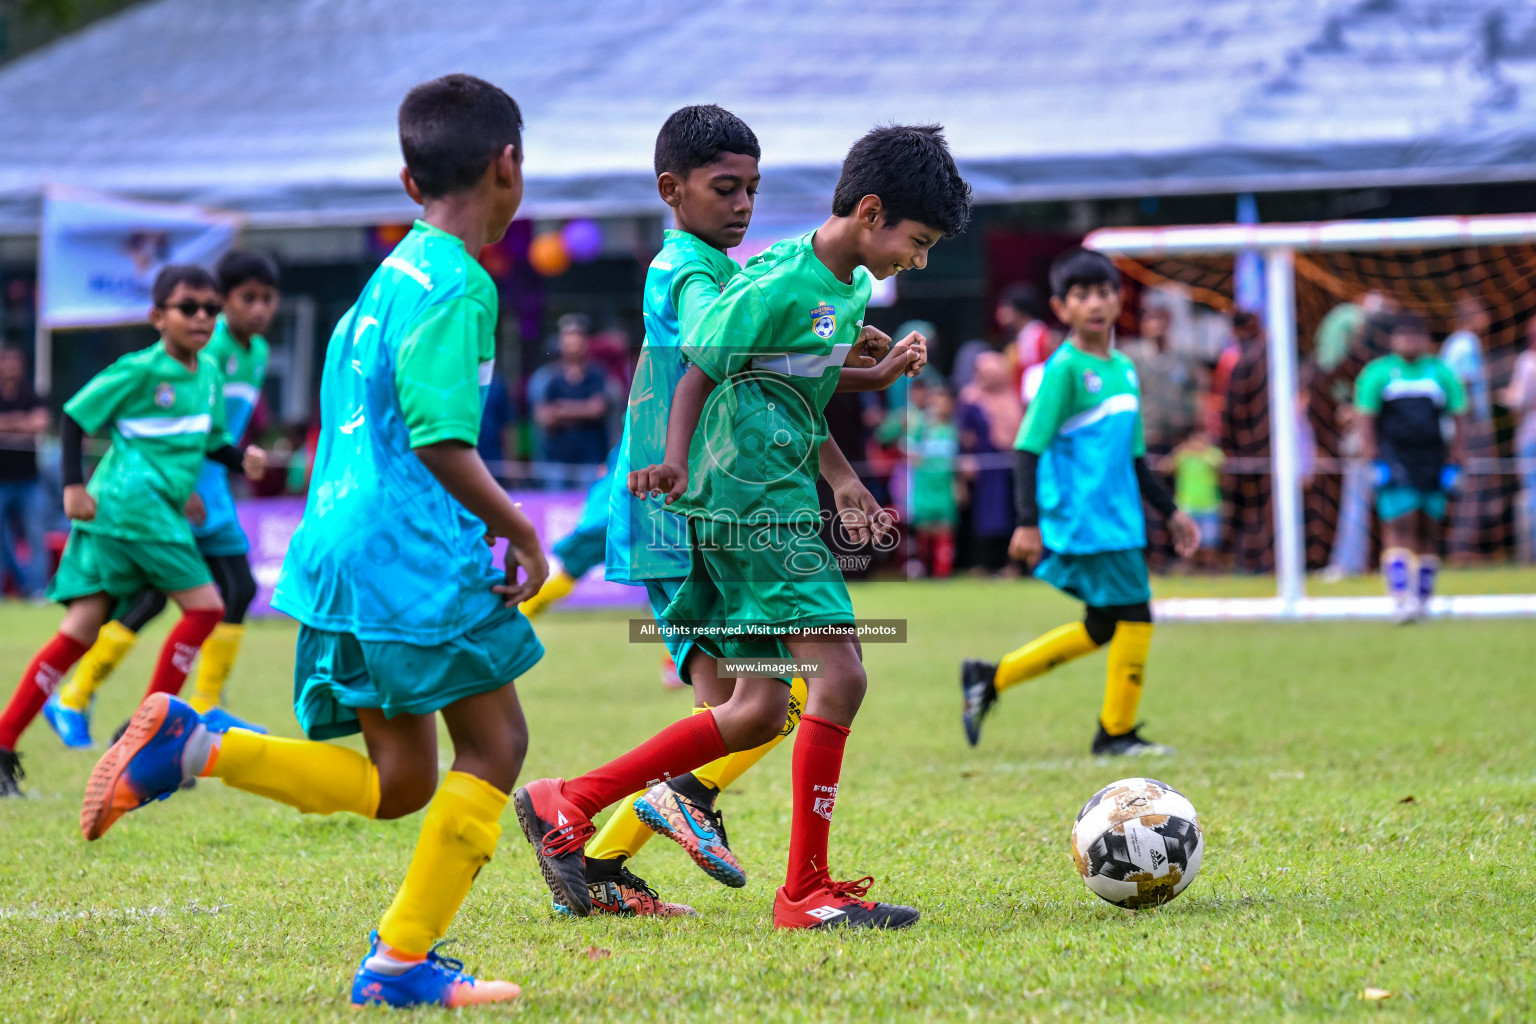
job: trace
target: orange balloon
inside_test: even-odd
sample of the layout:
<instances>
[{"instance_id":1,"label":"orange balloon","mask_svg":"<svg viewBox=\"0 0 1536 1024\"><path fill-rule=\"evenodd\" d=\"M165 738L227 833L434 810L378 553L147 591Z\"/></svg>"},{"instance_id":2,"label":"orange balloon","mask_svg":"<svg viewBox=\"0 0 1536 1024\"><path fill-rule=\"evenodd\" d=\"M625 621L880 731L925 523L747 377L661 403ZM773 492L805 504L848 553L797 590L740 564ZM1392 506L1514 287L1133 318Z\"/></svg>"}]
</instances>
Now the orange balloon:
<instances>
[{"instance_id":1,"label":"orange balloon","mask_svg":"<svg viewBox=\"0 0 1536 1024\"><path fill-rule=\"evenodd\" d=\"M530 244L528 251L528 262L536 272L545 277L559 276L568 270L571 264L571 258L563 240L558 232L551 232L537 236Z\"/></svg>"}]
</instances>

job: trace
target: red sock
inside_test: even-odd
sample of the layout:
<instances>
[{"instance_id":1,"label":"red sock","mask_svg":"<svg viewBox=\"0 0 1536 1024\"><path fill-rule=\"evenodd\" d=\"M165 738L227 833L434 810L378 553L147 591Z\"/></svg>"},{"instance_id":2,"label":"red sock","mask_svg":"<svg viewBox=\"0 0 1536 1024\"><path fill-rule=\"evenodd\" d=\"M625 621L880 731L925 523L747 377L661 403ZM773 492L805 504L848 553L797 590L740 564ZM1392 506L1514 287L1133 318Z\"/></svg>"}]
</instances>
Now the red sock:
<instances>
[{"instance_id":1,"label":"red sock","mask_svg":"<svg viewBox=\"0 0 1536 1024\"><path fill-rule=\"evenodd\" d=\"M804 899L828 880L828 839L848 729L814 715L804 715L801 720L792 755L792 818L788 866L785 885L786 896L793 901Z\"/></svg>"},{"instance_id":2,"label":"red sock","mask_svg":"<svg viewBox=\"0 0 1536 1024\"><path fill-rule=\"evenodd\" d=\"M562 794L590 818L622 797L666 779L683 775L729 753L715 722L713 712L703 712L691 715L669 726L631 751L593 771L565 783Z\"/></svg>"},{"instance_id":3,"label":"red sock","mask_svg":"<svg viewBox=\"0 0 1536 1024\"><path fill-rule=\"evenodd\" d=\"M185 611L183 617L171 631L162 647L154 674L144 696L163 691L174 696L180 693L187 675L203 643L222 619L222 611L203 609Z\"/></svg>"},{"instance_id":4,"label":"red sock","mask_svg":"<svg viewBox=\"0 0 1536 1024\"><path fill-rule=\"evenodd\" d=\"M37 715L64 675L88 650L88 646L65 634L59 632L39 650L23 675L9 703L0 715L0 748L13 751L22 733Z\"/></svg>"},{"instance_id":5,"label":"red sock","mask_svg":"<svg viewBox=\"0 0 1536 1024\"><path fill-rule=\"evenodd\" d=\"M955 551L955 544L953 535L948 532L934 535L933 544L933 577L938 578L947 578L952 576Z\"/></svg>"}]
</instances>

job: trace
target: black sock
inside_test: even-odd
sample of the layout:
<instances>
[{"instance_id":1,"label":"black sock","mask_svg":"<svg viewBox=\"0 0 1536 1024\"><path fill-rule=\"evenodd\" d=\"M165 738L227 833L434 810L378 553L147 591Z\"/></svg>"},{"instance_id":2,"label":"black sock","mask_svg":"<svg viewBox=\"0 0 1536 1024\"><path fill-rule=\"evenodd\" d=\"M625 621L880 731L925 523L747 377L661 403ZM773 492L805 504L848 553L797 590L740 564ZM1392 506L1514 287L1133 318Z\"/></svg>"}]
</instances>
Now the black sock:
<instances>
[{"instance_id":1,"label":"black sock","mask_svg":"<svg viewBox=\"0 0 1536 1024\"><path fill-rule=\"evenodd\" d=\"M685 797L691 801L706 808L712 809L720 791L703 783L691 773L669 780L668 785L677 793Z\"/></svg>"},{"instance_id":2,"label":"black sock","mask_svg":"<svg viewBox=\"0 0 1536 1024\"><path fill-rule=\"evenodd\" d=\"M601 858L585 857L585 875L588 882L599 882L617 880L626 857L621 856L613 858Z\"/></svg>"}]
</instances>

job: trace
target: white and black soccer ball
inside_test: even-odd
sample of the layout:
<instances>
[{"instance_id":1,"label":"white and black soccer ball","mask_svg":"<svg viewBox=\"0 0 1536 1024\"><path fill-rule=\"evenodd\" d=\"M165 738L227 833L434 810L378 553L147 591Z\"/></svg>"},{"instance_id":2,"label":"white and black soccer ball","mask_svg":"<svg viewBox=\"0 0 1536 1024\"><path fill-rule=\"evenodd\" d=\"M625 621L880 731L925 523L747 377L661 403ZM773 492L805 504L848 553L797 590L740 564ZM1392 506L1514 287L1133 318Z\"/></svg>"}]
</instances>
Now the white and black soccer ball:
<instances>
[{"instance_id":1,"label":"white and black soccer ball","mask_svg":"<svg viewBox=\"0 0 1536 1024\"><path fill-rule=\"evenodd\" d=\"M1185 796L1164 783L1149 778L1128 778L1111 783L1094 794L1077 815L1071 839L1073 861L1088 888L1106 901L1123 908L1140 909L1166 903L1185 889L1198 873L1203 852L1203 835L1196 810Z\"/></svg>"}]
</instances>

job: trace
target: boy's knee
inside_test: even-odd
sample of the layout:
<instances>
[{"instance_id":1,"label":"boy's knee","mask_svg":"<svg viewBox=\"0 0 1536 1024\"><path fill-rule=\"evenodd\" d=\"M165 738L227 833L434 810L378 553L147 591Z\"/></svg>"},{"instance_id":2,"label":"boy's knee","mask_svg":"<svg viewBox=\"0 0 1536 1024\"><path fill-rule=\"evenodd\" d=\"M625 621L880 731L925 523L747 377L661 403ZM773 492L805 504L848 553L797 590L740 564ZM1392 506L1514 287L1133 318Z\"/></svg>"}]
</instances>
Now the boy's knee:
<instances>
[{"instance_id":1,"label":"boy's knee","mask_svg":"<svg viewBox=\"0 0 1536 1024\"><path fill-rule=\"evenodd\" d=\"M380 797L376 817L381 820L395 819L418 811L430 802L437 788L436 764L424 767L420 765L406 766L378 765L379 775Z\"/></svg>"}]
</instances>

